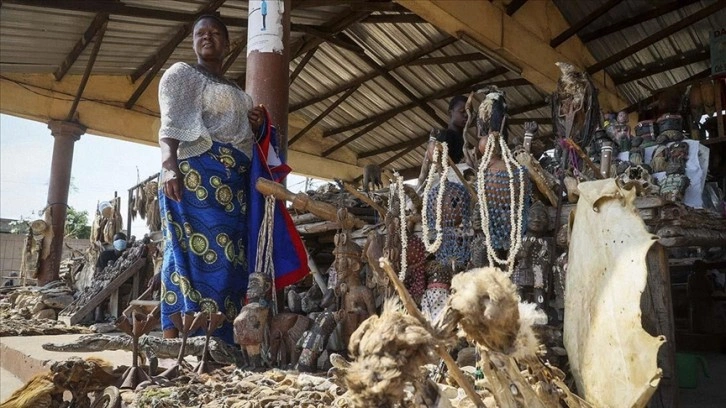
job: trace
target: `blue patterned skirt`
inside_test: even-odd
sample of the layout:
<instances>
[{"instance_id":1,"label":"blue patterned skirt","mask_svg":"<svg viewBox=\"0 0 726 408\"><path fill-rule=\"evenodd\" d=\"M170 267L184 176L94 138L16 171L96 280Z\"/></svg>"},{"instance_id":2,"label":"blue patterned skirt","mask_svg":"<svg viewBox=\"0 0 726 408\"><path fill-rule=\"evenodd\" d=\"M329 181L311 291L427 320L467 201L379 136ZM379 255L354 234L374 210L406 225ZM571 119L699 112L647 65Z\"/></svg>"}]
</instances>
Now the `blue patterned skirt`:
<instances>
[{"instance_id":1,"label":"blue patterned skirt","mask_svg":"<svg viewBox=\"0 0 726 408\"><path fill-rule=\"evenodd\" d=\"M230 145L214 142L210 150L200 155L179 161L179 168L183 176L183 187L182 200L178 203L168 198L159 190L160 209L165 243L162 270L161 321L163 330L175 328L169 316L177 312L220 311L226 315L225 324L213 334L228 342L233 343L232 323L240 309L246 291L248 268L246 256L247 236L247 208L249 189L249 157Z\"/></svg>"}]
</instances>

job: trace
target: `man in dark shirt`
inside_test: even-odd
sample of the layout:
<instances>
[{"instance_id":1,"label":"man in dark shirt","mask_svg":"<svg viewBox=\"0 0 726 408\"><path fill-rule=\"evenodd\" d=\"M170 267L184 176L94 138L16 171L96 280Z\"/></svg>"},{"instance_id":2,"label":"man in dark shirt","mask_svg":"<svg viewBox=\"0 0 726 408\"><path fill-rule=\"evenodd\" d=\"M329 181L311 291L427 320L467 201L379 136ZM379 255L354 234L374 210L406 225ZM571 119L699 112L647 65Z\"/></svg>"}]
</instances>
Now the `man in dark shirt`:
<instances>
[{"instance_id":1,"label":"man in dark shirt","mask_svg":"<svg viewBox=\"0 0 726 408\"><path fill-rule=\"evenodd\" d=\"M463 152L464 140L464 129L468 116L465 107L467 99L465 96L459 95L452 98L450 101L448 110L449 114L449 120L447 129L440 131L436 138L439 142L446 142L448 146L448 150L449 156L455 164L460 163L464 156Z\"/></svg>"},{"instance_id":2,"label":"man in dark shirt","mask_svg":"<svg viewBox=\"0 0 726 408\"><path fill-rule=\"evenodd\" d=\"M102 251L99 255L96 265L96 270L99 271L104 269L109 263L113 264L121 255L126 248L127 243L126 238L126 234L119 232L114 235L113 240L113 249L109 249Z\"/></svg>"},{"instance_id":3,"label":"man in dark shirt","mask_svg":"<svg viewBox=\"0 0 726 408\"><path fill-rule=\"evenodd\" d=\"M423 190L433 156L434 148L433 138L440 142L446 142L448 147L448 154L452 161L456 164L460 163L464 157L463 149L464 145L464 130L468 116L465 107L467 99L465 96L459 95L452 98L449 103L449 117L448 128L441 130L432 130L427 150L422 164L416 191L420 194Z\"/></svg>"}]
</instances>

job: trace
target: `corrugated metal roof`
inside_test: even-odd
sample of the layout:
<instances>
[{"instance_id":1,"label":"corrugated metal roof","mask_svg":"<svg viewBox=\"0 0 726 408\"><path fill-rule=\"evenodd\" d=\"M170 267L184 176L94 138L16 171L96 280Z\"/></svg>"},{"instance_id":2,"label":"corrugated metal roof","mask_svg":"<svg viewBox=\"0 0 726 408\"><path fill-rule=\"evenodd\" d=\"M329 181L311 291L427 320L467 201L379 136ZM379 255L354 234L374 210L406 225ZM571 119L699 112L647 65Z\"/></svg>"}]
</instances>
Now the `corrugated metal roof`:
<instances>
[{"instance_id":1,"label":"corrugated metal roof","mask_svg":"<svg viewBox=\"0 0 726 408\"><path fill-rule=\"evenodd\" d=\"M722 10L707 17L605 68L606 72L612 76L618 76L650 63L660 61L693 51L709 48L709 33L713 27L726 27L726 13ZM714 3L719 0L701 0L656 18L648 20L598 39L585 43L598 62L682 20L688 16ZM653 90L669 87L709 68L710 60L703 60L686 66L659 73L634 81L618 85L618 90L624 98L633 103L651 96L650 90L639 84L638 81ZM663 6L671 1L628 0L620 3L581 31L586 34L620 21ZM570 24L578 22L605 2L605 0L585 1L553 0Z\"/></svg>"},{"instance_id":2,"label":"corrugated metal roof","mask_svg":"<svg viewBox=\"0 0 726 408\"><path fill-rule=\"evenodd\" d=\"M57 69L94 18L95 13L33 7L3 3L0 12L0 69L5 72L51 73ZM93 72L101 74L129 75L166 44L180 28L181 22L162 17L153 19L112 14ZM315 119L345 91L344 86L365 75L373 75L377 71L356 53L323 42L290 87L290 104L299 105L331 90L343 89L340 93L295 111L310 120ZM381 66L391 65L449 37L429 23L355 23L343 31L345 35L363 48L367 56ZM318 126L329 132L413 103L409 97L383 76L376 74L374 79L365 82L348 98L319 122ZM418 106L405 110L347 144L348 148L360 154L425 136L447 118L448 97L428 101L426 105L435 110L438 122ZM420 101L497 67L491 62L483 59L446 64L401 66L388 71L399 83ZM644 65L707 47L709 27L726 25L726 13L717 13L605 68L610 75L618 76ZM704 0L587 43L588 48L597 60L602 60L713 3ZM709 61L702 61L617 86L625 99L635 102L649 96L649 91L641 83L652 89L670 86L708 68ZM293 24L322 27L334 24L333 19L352 9L344 5L333 4L325 7L302 7L291 12ZM622 2L581 31L587 33L655 7L649 0L630 0ZM207 0L156 0L121 0L125 6L192 14L207 4ZM505 88L509 108L526 106L543 101L546 95L529 84ZM576 23L607 0L576 1L553 0L569 23ZM430 53L426 57L450 57L478 52L468 44L456 41ZM227 0L219 10L223 17L241 19L247 16L247 1ZM190 37L179 44L166 63L164 68L177 61L195 61ZM424 149L420 146L391 164L391 168L406 169L419 165ZM226 73L231 78L236 78L245 72L245 50ZM324 138L326 143L336 144L362 130L365 125ZM71 68L69 73L82 74L92 47L87 48ZM231 42L246 40L245 26L229 26ZM549 117L549 107L543 107L515 116L533 118ZM394 150L361 160L360 164L385 161L399 152ZM486 81L491 82L519 78L515 73L507 72ZM522 125L511 125L510 134L522 136ZM291 73L301 61L300 56L289 63ZM299 40L304 33L292 32L291 43ZM398 16L399 12L379 11L372 14ZM545 133L552 130L545 124Z\"/></svg>"}]
</instances>

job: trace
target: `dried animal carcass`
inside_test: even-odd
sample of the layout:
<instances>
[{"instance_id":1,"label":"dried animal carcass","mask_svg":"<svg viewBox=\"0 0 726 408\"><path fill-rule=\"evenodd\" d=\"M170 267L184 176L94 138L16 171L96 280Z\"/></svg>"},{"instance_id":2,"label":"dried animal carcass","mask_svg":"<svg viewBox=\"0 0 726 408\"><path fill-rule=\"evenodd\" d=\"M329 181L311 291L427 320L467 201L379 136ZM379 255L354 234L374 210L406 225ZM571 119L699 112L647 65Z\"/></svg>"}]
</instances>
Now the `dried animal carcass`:
<instances>
[{"instance_id":1,"label":"dried animal carcass","mask_svg":"<svg viewBox=\"0 0 726 408\"><path fill-rule=\"evenodd\" d=\"M556 62L561 71L561 76L557 84L557 88L551 97L552 120L555 126L555 132L558 137L571 139L583 149L590 145L595 129L599 126L600 114L597 91L587 73L577 71L573 65L563 62Z\"/></svg>"},{"instance_id":2,"label":"dried animal carcass","mask_svg":"<svg viewBox=\"0 0 726 408\"><path fill-rule=\"evenodd\" d=\"M433 327L444 337L451 336L458 326L466 337L477 345L481 358L479 363L486 377L484 386L493 396L499 407L521 406L536 407L584 407L588 404L572 394L564 383L564 373L541 362L538 355L540 347L533 330L534 325L545 321L544 313L535 309L535 304L519 303L515 286L504 272L497 268L486 267L472 270L455 276L452 281L452 292L445 309Z\"/></svg>"},{"instance_id":3,"label":"dried animal carcass","mask_svg":"<svg viewBox=\"0 0 726 408\"><path fill-rule=\"evenodd\" d=\"M407 384L411 384L421 394L436 395L436 387L427 381L424 366L436 360L433 348L436 341L417 319L402 312L398 303L388 299L385 304L381 316L371 316L353 333L348 348L352 362L348 362L336 355L331 356L332 372L348 390L347 397L355 407L395 407L404 400L404 390Z\"/></svg>"},{"instance_id":4,"label":"dried animal carcass","mask_svg":"<svg viewBox=\"0 0 726 408\"><path fill-rule=\"evenodd\" d=\"M93 357L83 359L74 356L68 360L54 363L51 367L50 371L38 374L21 388L11 395L9 399L0 404L0 408L60 408L69 403L63 401L63 395L64 391L70 391L73 397L71 406L82 407L89 407L91 403L87 393L100 391L118 381L119 375L113 371L113 366L107 361Z\"/></svg>"}]
</instances>

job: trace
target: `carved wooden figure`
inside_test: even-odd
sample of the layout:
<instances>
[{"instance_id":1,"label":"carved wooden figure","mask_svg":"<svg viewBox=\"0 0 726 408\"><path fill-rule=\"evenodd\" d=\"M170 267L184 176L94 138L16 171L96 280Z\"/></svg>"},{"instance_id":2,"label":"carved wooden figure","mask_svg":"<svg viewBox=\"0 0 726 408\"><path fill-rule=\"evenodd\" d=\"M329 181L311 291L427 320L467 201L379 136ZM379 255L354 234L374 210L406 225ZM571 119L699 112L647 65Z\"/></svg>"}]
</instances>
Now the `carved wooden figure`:
<instances>
[{"instance_id":1,"label":"carved wooden figure","mask_svg":"<svg viewBox=\"0 0 726 408\"><path fill-rule=\"evenodd\" d=\"M554 249L552 239L544 236L548 228L549 218L546 207L539 200L531 206L529 214L527 234L517 255L517 261L512 278L524 300L532 301L544 310L545 296L549 287L552 270L551 256Z\"/></svg>"},{"instance_id":2,"label":"carved wooden figure","mask_svg":"<svg viewBox=\"0 0 726 408\"><path fill-rule=\"evenodd\" d=\"M662 181L660 190L661 196L670 201L682 201L685 195L686 190L690 184L690 180L685 173L685 169L688 158L689 146L684 140L673 144L669 147L668 156L668 163L666 167L666 178Z\"/></svg>"},{"instance_id":3,"label":"carved wooden figure","mask_svg":"<svg viewBox=\"0 0 726 408\"><path fill-rule=\"evenodd\" d=\"M347 210L341 209L338 213L339 222L343 228L335 237L336 246L333 252L335 256L334 262L337 273L337 283L335 291L341 300L341 309L337 312L341 315L342 329L342 339L346 345L350 337L359 324L375 313L375 309L372 291L361 283L360 274L362 268L361 253L361 248L350 239L350 223L343 222L347 217Z\"/></svg>"},{"instance_id":4,"label":"carved wooden figure","mask_svg":"<svg viewBox=\"0 0 726 408\"><path fill-rule=\"evenodd\" d=\"M301 351L297 364L297 370L307 372L312 372L317 370L317 363L318 359L326 347L328 340L335 329L337 325L336 313L327 311L317 314L311 326L302 336L298 341L297 346Z\"/></svg>"}]
</instances>

